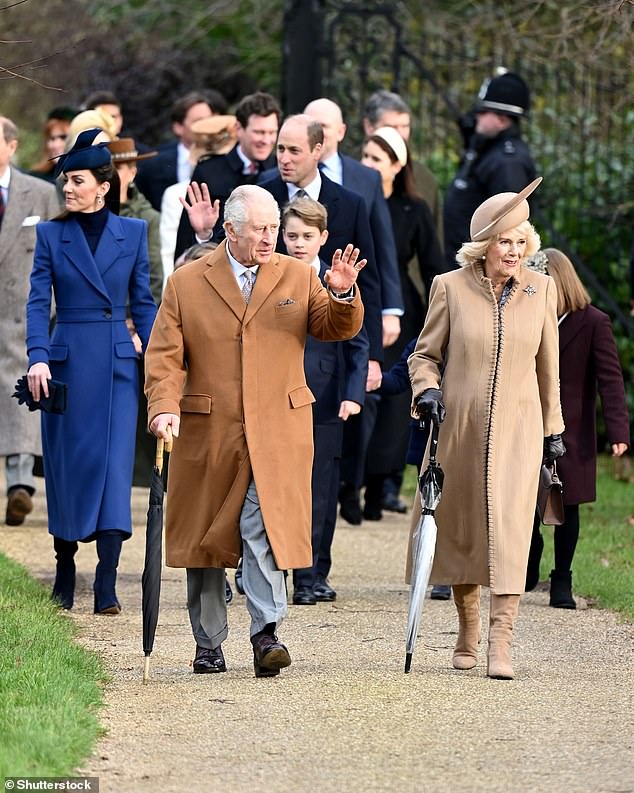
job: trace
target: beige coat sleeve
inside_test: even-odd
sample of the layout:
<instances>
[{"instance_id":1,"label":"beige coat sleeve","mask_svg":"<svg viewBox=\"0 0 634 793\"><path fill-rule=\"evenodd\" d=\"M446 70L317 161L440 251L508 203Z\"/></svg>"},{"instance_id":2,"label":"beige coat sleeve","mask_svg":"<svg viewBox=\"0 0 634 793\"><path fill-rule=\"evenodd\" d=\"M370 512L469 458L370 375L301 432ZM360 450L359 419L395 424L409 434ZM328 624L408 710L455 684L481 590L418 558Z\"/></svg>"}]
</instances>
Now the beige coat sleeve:
<instances>
[{"instance_id":1,"label":"beige coat sleeve","mask_svg":"<svg viewBox=\"0 0 634 793\"><path fill-rule=\"evenodd\" d=\"M536 358L536 368L543 420L544 436L563 433L564 425L560 402L559 379L559 334L557 318L557 296L556 287L553 279L549 276L547 286L545 315L540 346Z\"/></svg>"},{"instance_id":2,"label":"beige coat sleeve","mask_svg":"<svg viewBox=\"0 0 634 793\"><path fill-rule=\"evenodd\" d=\"M413 411L417 399L426 388L440 388L442 366L449 337L450 321L445 282L442 277L438 276L433 281L430 293L429 305L425 323L414 350L408 359L408 365L413 397L412 406Z\"/></svg>"}]
</instances>

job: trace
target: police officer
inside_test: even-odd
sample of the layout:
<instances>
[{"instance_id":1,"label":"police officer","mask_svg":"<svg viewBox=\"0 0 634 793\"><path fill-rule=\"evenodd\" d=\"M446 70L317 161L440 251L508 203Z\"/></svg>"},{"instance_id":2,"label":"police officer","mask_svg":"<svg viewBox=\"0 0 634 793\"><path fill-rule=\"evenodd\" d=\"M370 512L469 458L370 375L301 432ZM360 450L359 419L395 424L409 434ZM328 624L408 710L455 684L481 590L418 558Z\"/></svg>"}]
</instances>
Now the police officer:
<instances>
[{"instance_id":1,"label":"police officer","mask_svg":"<svg viewBox=\"0 0 634 793\"><path fill-rule=\"evenodd\" d=\"M444 227L447 262L450 267L456 268L455 255L461 244L469 239L469 223L474 210L487 198L501 192L518 192L527 184L536 178L536 168L526 144L521 138L519 120L527 115L530 104L529 89L524 80L516 74L507 71L484 82L481 88L473 111L475 122L472 134L468 134L462 129L467 145L457 173L446 193L444 205Z\"/></svg>"}]
</instances>

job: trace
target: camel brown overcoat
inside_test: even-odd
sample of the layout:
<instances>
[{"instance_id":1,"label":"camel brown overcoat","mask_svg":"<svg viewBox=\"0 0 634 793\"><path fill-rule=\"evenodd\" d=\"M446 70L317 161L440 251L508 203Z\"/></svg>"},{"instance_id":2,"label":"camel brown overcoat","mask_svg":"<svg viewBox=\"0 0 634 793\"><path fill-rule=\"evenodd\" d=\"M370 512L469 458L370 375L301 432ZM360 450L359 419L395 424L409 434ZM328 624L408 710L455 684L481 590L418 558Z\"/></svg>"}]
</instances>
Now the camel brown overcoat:
<instances>
[{"instance_id":1,"label":"camel brown overcoat","mask_svg":"<svg viewBox=\"0 0 634 793\"><path fill-rule=\"evenodd\" d=\"M556 288L553 279L521 267L504 307L500 309L492 287L479 264L435 277L425 324L409 363L414 401L426 388L441 388L447 416L439 431L438 459L445 472L443 495L436 511L438 535L432 578L433 583L486 585L497 594L523 593L542 454L544 436L564 432L559 396Z\"/></svg>"},{"instance_id":2,"label":"camel brown overcoat","mask_svg":"<svg viewBox=\"0 0 634 793\"><path fill-rule=\"evenodd\" d=\"M304 344L308 333L323 341L352 338L362 328L363 308L358 288L351 302L336 301L322 285L313 268L291 257L274 254L270 262L259 267L250 302L246 306L222 243L214 252L175 271L168 281L146 354L146 388L149 422L160 412L181 415L180 431L170 459L166 517L166 564L175 567L236 567L240 556L239 516L251 477L255 480L266 532L279 569L304 568L312 563L311 534L312 408L314 398L306 383L303 366Z\"/></svg>"}]
</instances>

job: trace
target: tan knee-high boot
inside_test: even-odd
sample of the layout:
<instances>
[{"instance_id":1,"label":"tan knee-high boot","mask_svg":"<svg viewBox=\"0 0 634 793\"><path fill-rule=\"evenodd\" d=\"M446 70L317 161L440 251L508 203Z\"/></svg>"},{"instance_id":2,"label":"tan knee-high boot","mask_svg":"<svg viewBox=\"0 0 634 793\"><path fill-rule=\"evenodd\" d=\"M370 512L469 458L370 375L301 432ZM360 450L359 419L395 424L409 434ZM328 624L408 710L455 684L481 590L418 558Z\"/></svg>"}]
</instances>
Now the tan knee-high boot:
<instances>
[{"instance_id":1,"label":"tan knee-high boot","mask_svg":"<svg viewBox=\"0 0 634 793\"><path fill-rule=\"evenodd\" d=\"M458 636L453 655L452 661L454 668L462 670L472 669L477 663L478 646L480 639L481 628L480 623L480 585L452 585L454 600L458 612L459 624Z\"/></svg>"},{"instance_id":2,"label":"tan knee-high boot","mask_svg":"<svg viewBox=\"0 0 634 793\"><path fill-rule=\"evenodd\" d=\"M514 675L511 659L511 648L513 625L518 613L520 595L496 595L491 592L490 604L489 644L488 649L488 666L487 673L489 677L499 679L513 679Z\"/></svg>"}]
</instances>

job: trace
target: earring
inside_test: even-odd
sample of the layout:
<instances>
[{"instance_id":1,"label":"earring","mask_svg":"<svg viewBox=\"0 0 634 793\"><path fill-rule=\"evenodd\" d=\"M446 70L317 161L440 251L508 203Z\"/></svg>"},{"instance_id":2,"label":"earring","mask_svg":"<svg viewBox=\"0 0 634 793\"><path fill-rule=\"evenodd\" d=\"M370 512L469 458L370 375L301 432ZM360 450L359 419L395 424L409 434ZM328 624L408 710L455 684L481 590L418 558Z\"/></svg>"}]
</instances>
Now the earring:
<instances>
[{"instance_id":1,"label":"earring","mask_svg":"<svg viewBox=\"0 0 634 793\"><path fill-rule=\"evenodd\" d=\"M101 195L97 195L97 199L96 199L98 204L101 204L103 201L103 197Z\"/></svg>"}]
</instances>

